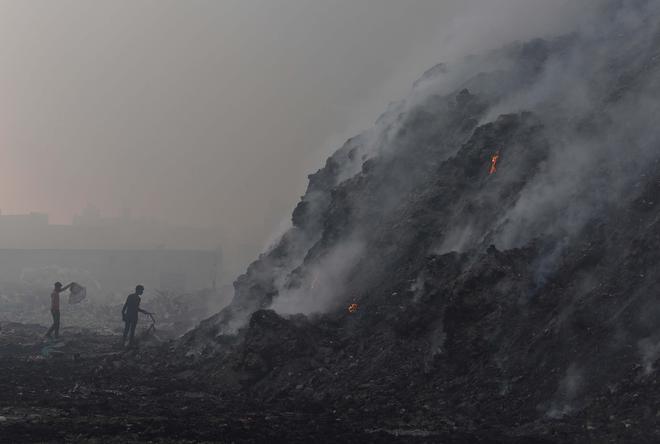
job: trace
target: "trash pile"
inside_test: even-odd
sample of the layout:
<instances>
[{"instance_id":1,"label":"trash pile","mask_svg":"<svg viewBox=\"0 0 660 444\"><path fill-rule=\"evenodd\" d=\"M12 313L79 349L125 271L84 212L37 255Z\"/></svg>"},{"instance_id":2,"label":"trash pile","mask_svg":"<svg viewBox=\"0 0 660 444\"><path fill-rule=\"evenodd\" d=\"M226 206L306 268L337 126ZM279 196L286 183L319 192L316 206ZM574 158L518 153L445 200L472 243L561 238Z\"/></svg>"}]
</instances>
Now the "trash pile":
<instances>
[{"instance_id":1,"label":"trash pile","mask_svg":"<svg viewBox=\"0 0 660 444\"><path fill-rule=\"evenodd\" d=\"M302 411L345 412L348 423L357 416L368 429L432 432L459 430L500 442L660 442L659 412L652 400L660 395L655 373L660 365L660 311L657 299L660 280L660 150L660 134L652 117L660 104L660 41L654 24L660 17L654 2L612 2L596 33L514 44L468 64L478 69L454 83L446 65L424 80L408 99L392 105L370 130L349 140L309 180L308 190L292 214L293 227L236 280L233 303L177 343L177 352L196 363L195 371L227 390L246 391L270 410L290 405ZM632 25L617 8L629 8L644 19ZM282 300L290 307L306 307L305 314L283 316ZM315 310L314 300L325 302Z\"/></svg>"}]
</instances>

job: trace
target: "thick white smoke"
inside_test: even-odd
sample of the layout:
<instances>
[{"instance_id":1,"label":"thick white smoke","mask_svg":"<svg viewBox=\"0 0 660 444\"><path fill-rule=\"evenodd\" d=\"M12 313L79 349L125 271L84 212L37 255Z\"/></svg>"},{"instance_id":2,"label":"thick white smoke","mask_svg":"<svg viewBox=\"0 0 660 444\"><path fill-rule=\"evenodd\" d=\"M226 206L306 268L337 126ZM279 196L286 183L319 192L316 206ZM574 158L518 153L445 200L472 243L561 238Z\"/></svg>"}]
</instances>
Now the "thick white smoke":
<instances>
[{"instance_id":1,"label":"thick white smoke","mask_svg":"<svg viewBox=\"0 0 660 444\"><path fill-rule=\"evenodd\" d=\"M625 65L643 67L645 62L653 63L655 55L645 53L653 44L657 29L646 17L657 13L657 6L643 1L604 1L554 3L545 13L542 27L533 12L517 34L511 32L511 23L520 20L527 3L513 1L467 2L441 45L451 62L435 66L422 76L403 100L392 104L371 128L351 140L332 157L317 182L333 182L322 186L312 185L303 199L303 209L294 214L294 227L278 238L249 274L260 286L240 286L239 299L253 297L284 313L324 311L333 307L339 297L347 298L344 281L365 248L360 233L370 232L369 205L379 205L382 215L396 211L406 193L419 184L416 175L389 177L374 197L378 202L359 202L347 195L355 226L345 228L341 238L316 249L323 233L330 188L350 190L352 181L360 181L370 160L389 159L423 143L433 143L433 162L440 163L453 159L466 139L455 133L454 110L440 103L450 103L463 87L490 106L478 123L485 126L507 113L531 112L543 126L549 146L547 156L498 218L485 224L453 216L436 251L465 251L488 241L502 250L525 245L538 237L550 237L554 244L547 247L544 257L537 265L542 276L551 272L565 245L596 215L615 204L631 188L654 154L655 132L651 131L658 104L654 92L653 79L642 79L631 96L611 99ZM471 51L488 48L492 43L507 43L507 38L536 36L535 31L547 35L566 33L563 37L523 44L515 42L481 55L469 55ZM426 111L437 124L431 142L415 132L415 118L427 119ZM504 153L501 166L504 177L526 167ZM631 60L620 60L629 54L639 55Z\"/></svg>"}]
</instances>

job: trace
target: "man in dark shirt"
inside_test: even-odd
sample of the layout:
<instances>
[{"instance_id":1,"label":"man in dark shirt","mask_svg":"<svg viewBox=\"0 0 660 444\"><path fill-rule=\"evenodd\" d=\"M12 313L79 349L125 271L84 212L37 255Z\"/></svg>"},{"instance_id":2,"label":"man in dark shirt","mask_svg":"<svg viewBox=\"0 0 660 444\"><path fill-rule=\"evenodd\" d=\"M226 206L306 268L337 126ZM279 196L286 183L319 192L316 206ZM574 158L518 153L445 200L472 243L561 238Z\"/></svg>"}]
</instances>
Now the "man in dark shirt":
<instances>
[{"instance_id":1,"label":"man in dark shirt","mask_svg":"<svg viewBox=\"0 0 660 444\"><path fill-rule=\"evenodd\" d=\"M141 300L140 295L142 295L144 291L144 287L141 285L137 285L135 289L135 293L128 295L127 299L122 310L122 317L125 323L122 346L125 346L127 335L129 336L129 347L133 346L135 329L137 324L138 316L138 312L151 315L151 313L139 308Z\"/></svg>"}]
</instances>

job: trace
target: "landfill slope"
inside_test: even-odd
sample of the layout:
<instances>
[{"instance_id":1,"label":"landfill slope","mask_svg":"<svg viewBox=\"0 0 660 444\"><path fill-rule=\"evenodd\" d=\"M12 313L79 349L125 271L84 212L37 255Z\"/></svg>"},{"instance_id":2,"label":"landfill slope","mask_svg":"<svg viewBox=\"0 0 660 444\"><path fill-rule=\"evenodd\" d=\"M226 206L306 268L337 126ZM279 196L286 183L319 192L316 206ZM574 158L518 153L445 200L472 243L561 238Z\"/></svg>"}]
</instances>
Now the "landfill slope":
<instances>
[{"instance_id":1,"label":"landfill slope","mask_svg":"<svg viewBox=\"0 0 660 444\"><path fill-rule=\"evenodd\" d=\"M323 411L328 408L361 418L367 428L387 422L391 429L491 431L511 439L539 439L554 442L657 442L659 438L656 371L660 352L660 305L658 301L660 229L660 137L655 120L660 106L660 41L657 4L642 2L609 2L597 28L554 39L514 44L487 55L469 58L457 70L441 65L428 71L416 84L408 98L390 107L372 129L346 142L310 179L307 191L292 214L292 228L236 280L233 304L186 336L180 346L221 383L230 380L267 404L288 403L294 408Z\"/></svg>"}]
</instances>

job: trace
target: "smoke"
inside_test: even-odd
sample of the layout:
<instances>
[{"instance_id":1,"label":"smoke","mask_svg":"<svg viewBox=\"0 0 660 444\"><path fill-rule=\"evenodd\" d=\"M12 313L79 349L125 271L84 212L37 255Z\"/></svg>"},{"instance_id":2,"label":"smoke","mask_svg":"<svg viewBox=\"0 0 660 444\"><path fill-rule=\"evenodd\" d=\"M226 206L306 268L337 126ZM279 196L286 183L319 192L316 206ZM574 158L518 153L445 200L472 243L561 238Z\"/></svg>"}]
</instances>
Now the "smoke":
<instances>
[{"instance_id":1,"label":"smoke","mask_svg":"<svg viewBox=\"0 0 660 444\"><path fill-rule=\"evenodd\" d=\"M338 300L346 297L348 289L346 283L347 278L352 269L364 252L364 245L359 239L351 239L338 244L317 261L315 265L306 267L302 285L295 288L281 289L278 297L273 304L271 308L283 314L302 313L306 314L323 312L335 307Z\"/></svg>"},{"instance_id":2,"label":"smoke","mask_svg":"<svg viewBox=\"0 0 660 444\"><path fill-rule=\"evenodd\" d=\"M571 413L575 407L574 402L578 396L584 384L584 373L582 369L575 364L571 364L567 369L564 376L560 382L555 398L546 413L547 416L554 419L558 419Z\"/></svg>"},{"instance_id":3,"label":"smoke","mask_svg":"<svg viewBox=\"0 0 660 444\"><path fill-rule=\"evenodd\" d=\"M515 45L482 56L472 57L461 68L462 85L491 99L491 105L480 121L481 126L494 121L503 114L531 111L544 126L544 134L549 145L543 161L536 165L533 177L528 178L516 197L494 223L478 224L456 217L436 251L464 251L486 241L494 243L501 249L521 247L540 237L551 240L537 264L537 281L541 285L554 268L565 247L591 221L616 207L621 198L637 191L639 180L656 160L659 139L654 120L660 105L660 90L656 77L651 74L660 60L658 53L658 16L660 9L657 3L644 1L609 1L592 3L586 6L575 31L561 38L532 42L521 49ZM509 156L504 146L504 174L521 170L523 159ZM437 69L435 79L444 77L449 70L444 66ZM432 82L424 78L429 90Z\"/></svg>"},{"instance_id":4,"label":"smoke","mask_svg":"<svg viewBox=\"0 0 660 444\"><path fill-rule=\"evenodd\" d=\"M504 100L492 109L485 121L503 112L532 111L540 115L551 142L551 150L534 178L526 183L517 200L495 225L496 243L502 249L523 246L538 236L553 239L554 245L538 262L540 284L552 270L562 251L587 223L616 207L623 197L638 192L639 178L645 175L649 166L657 160L657 147L660 140L653 117L660 109L660 90L654 76L648 75L660 60L657 54L658 24L651 17L657 17L660 9L656 3L638 2L622 2L608 21L601 20L598 28L584 27L575 37L569 49L553 56L545 63L542 74L532 85ZM620 98L615 95L623 88L629 89Z\"/></svg>"},{"instance_id":5,"label":"smoke","mask_svg":"<svg viewBox=\"0 0 660 444\"><path fill-rule=\"evenodd\" d=\"M89 201L113 216L130 207L136 218L207 229L194 234L195 249L205 244L212 248L221 243L226 252L228 274L244 270L248 259L254 257L303 190L304 173L335 147L341 135L351 135L370 125L389 100L404 96L417 75L437 60L452 61L515 39L568 30L574 21L574 2L549 2L545 0L411 0L404 3L391 0L335 0L324 2L282 0L276 5L267 0L210 2L205 0L152 2L100 1L92 6L76 0L63 0L56 5L2 1L0 51L8 68L0 73L0 89L3 93L1 178L0 197L5 212L44 211L57 223L65 223ZM449 93L465 75L454 63L433 91ZM362 160L345 169L344 180L360 172ZM130 237L137 244L140 235Z\"/></svg>"},{"instance_id":6,"label":"smoke","mask_svg":"<svg viewBox=\"0 0 660 444\"><path fill-rule=\"evenodd\" d=\"M655 338L644 338L637 343L638 349L642 362L644 374L648 376L656 370L656 364L660 358L660 341Z\"/></svg>"},{"instance_id":7,"label":"smoke","mask_svg":"<svg viewBox=\"0 0 660 444\"><path fill-rule=\"evenodd\" d=\"M436 251L437 254L444 254L452 251L459 252L464 252L467 247L472 245L474 238L474 228L469 223L462 226L458 226L454 228L445 236L443 241Z\"/></svg>"},{"instance_id":8,"label":"smoke","mask_svg":"<svg viewBox=\"0 0 660 444\"><path fill-rule=\"evenodd\" d=\"M653 157L656 141L653 118L658 111L657 88L652 75L656 29L649 17L659 9L648 2L604 1L582 3L568 2L545 8L545 16L518 1L467 2L446 27L440 47L445 60L426 71L402 100L390 104L372 127L353 138L331 156L321 170L310 176L309 187L293 214L293 224L237 282L236 302L247 311L266 306L284 313L328 311L347 298L352 269L369 261L374 245L396 243L396 224L390 227L392 239L375 239L375 229L404 219L399 212L426 187L433 184L440 164L463 161L456 154L483 128L508 125L504 114L531 112L525 119L536 122L543 142L529 146L503 147L497 179L520 184L488 221L478 215L479 202L460 201L458 208L448 208L441 229L431 223L427 226L439 233L436 252L465 251L493 243L501 250L524 246L539 238L545 239L541 255L536 261L535 284L541 288L555 269L563 251L590 221L616 207L621 197L634 192L638 178ZM529 20L517 35L512 34L510 23L520 19L527 9ZM524 43L510 42L506 39L567 34ZM488 201L490 190L474 188L472 198ZM539 150L527 160L509 154L516 152L525 154ZM469 54L506 43L501 48L475 55ZM377 259L379 263L394 260L389 254Z\"/></svg>"}]
</instances>

